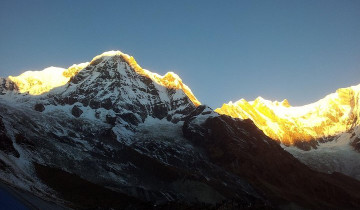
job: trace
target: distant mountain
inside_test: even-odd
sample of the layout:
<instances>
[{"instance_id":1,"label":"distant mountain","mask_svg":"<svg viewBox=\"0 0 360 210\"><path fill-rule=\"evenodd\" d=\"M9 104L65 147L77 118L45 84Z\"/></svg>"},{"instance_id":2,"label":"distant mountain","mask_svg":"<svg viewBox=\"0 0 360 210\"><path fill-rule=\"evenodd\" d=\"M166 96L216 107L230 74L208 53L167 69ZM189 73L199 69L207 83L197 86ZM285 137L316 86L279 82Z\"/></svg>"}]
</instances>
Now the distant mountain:
<instances>
[{"instance_id":1,"label":"distant mountain","mask_svg":"<svg viewBox=\"0 0 360 210\"><path fill-rule=\"evenodd\" d=\"M0 179L7 184L55 203L61 208L89 209L280 209L298 208L312 209L360 209L360 182L344 175L337 173L328 174L315 171L300 162L257 128L251 120L242 120L220 115L198 101L191 91L175 73L168 73L162 76L141 68L132 57L118 51L110 51L96 57L89 62L73 66L67 69L51 67L43 71L27 72L17 77L1 78L0 86Z\"/></svg>"},{"instance_id":2,"label":"distant mountain","mask_svg":"<svg viewBox=\"0 0 360 210\"><path fill-rule=\"evenodd\" d=\"M237 118L246 119L250 119L268 136L282 143L285 147L284 148L300 160L316 169L326 172L332 172L336 171L344 173L354 177L360 180L360 119L360 85L338 89L337 91L314 103L308 105L297 107L292 107L286 99L281 102L273 102L259 97L254 101L248 102L242 99L234 103L230 102L215 110L216 112Z\"/></svg>"}]
</instances>

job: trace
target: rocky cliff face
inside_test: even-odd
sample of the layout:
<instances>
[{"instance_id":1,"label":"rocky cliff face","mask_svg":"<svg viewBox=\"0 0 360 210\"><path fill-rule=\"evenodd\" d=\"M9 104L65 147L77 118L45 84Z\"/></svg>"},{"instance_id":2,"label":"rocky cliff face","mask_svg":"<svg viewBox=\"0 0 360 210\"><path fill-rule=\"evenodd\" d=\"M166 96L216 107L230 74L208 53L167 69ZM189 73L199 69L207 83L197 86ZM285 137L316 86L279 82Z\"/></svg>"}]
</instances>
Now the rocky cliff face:
<instances>
[{"instance_id":1,"label":"rocky cliff face","mask_svg":"<svg viewBox=\"0 0 360 210\"><path fill-rule=\"evenodd\" d=\"M356 209L360 207L360 185L358 181L338 174L329 175L313 171L295 159L275 142L266 136L249 120L241 120L219 115L209 108L201 105L188 87L173 72L161 76L143 69L128 55L117 51L105 53L96 57L81 69L64 69L62 74L69 78L67 83L36 96L29 90L45 90L40 83L35 83L25 92L17 87L17 83L7 79L1 86L4 94L0 96L0 179L12 185L64 206L77 209L124 209L128 208L141 209L207 209L211 208L226 209L267 209L288 208L292 206L320 209Z\"/></svg>"},{"instance_id":2,"label":"rocky cliff face","mask_svg":"<svg viewBox=\"0 0 360 210\"><path fill-rule=\"evenodd\" d=\"M18 90L18 86L13 82L9 79L7 78L1 78L0 76L0 95L4 95L8 93L10 93L17 92Z\"/></svg>"},{"instance_id":3,"label":"rocky cliff face","mask_svg":"<svg viewBox=\"0 0 360 210\"><path fill-rule=\"evenodd\" d=\"M95 111L98 116L107 115L112 115L111 118L118 114L125 121L130 117L135 124L144 121L147 116L150 116L161 119L166 117L174 121L178 120L184 114L195 108L199 103L194 96L188 97L180 84L182 82L178 76L172 73L168 73L163 77L151 77L156 74L147 71L148 74L142 74L138 73L140 67L136 64L137 66L129 61L130 57L119 52L115 52L109 56L105 54L92 60L90 64L73 77L66 86L58 88L47 96L55 99L49 103L64 105L72 105L79 102L79 106L84 107L88 107ZM198 103L192 103L191 98L194 99ZM172 83L177 83L178 85L171 86ZM165 84L166 80L170 85Z\"/></svg>"}]
</instances>

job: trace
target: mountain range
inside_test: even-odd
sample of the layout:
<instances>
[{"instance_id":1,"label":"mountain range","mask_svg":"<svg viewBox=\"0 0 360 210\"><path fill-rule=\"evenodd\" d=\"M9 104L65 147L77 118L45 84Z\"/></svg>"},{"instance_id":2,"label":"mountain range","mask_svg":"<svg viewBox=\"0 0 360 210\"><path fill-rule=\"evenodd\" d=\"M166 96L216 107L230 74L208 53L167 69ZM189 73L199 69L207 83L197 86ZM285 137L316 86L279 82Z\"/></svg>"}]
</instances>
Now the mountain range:
<instances>
[{"instance_id":1,"label":"mountain range","mask_svg":"<svg viewBox=\"0 0 360 210\"><path fill-rule=\"evenodd\" d=\"M288 101L274 102L259 98L250 103L243 99L214 110L200 103L192 92L175 73L170 72L162 76L144 69L130 56L119 51L110 51L94 57L91 61L66 68L50 67L41 71L26 72L18 76L0 79L0 180L18 191L36 196L46 203L50 203L60 209L278 209L360 209L360 159L359 96L360 86L343 88L319 101L302 107L291 107ZM30 207L42 208L33 198L22 197Z\"/></svg>"},{"instance_id":2,"label":"mountain range","mask_svg":"<svg viewBox=\"0 0 360 210\"><path fill-rule=\"evenodd\" d=\"M244 98L234 103L230 102L215 110L218 113L241 119L251 119L265 134L283 145L284 149L306 164L317 170L325 172L332 172L337 171L348 175L360 180L360 165L359 161L360 155L360 129L359 127L360 113L359 109L360 85L339 89L334 93L330 94L318 101L308 105L297 107L292 107L286 99L281 102L276 101L274 102L258 97L255 101L247 102Z\"/></svg>"}]
</instances>

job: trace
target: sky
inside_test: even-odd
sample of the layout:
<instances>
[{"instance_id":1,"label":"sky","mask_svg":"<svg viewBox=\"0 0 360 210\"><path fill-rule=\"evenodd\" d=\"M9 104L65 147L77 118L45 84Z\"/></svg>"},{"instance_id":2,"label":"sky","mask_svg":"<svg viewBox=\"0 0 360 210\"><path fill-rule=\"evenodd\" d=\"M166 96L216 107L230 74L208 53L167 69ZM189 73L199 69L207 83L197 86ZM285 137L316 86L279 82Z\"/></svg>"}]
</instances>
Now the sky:
<instances>
[{"instance_id":1,"label":"sky","mask_svg":"<svg viewBox=\"0 0 360 210\"><path fill-rule=\"evenodd\" d=\"M172 71L178 74L201 102L215 108L219 107L224 103L244 98L250 101L259 96L267 99L280 101L287 98L292 106L304 105L318 100L339 88L360 84L360 0L251 0L247 1L235 0L184 0L180 1L164 0L123 1L59 0L2 0L0 10L0 76L18 75L26 70L41 70L49 66L68 67L73 64L89 61L97 55L110 50L118 50L133 56L142 67L160 74Z\"/></svg>"}]
</instances>

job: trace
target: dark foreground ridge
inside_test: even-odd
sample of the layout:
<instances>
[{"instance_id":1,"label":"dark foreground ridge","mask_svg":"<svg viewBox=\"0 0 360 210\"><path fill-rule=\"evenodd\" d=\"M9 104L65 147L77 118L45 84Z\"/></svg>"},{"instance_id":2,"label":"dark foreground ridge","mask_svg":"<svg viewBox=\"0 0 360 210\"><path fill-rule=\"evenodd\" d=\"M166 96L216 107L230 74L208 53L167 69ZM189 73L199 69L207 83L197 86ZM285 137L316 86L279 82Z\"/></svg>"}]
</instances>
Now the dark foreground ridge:
<instances>
[{"instance_id":1,"label":"dark foreground ridge","mask_svg":"<svg viewBox=\"0 0 360 210\"><path fill-rule=\"evenodd\" d=\"M242 120L236 119L223 115L206 119L202 125L192 123L198 118L196 117L205 113L200 111L206 107L199 107L185 123L183 128L184 134L190 140L204 149L212 162L239 176L249 180L251 184L260 190L271 200L281 205L285 205L292 202L300 204L307 208L314 209L336 209L341 207L343 209L355 209L359 207L360 203L360 182L339 173L327 174L316 172L310 169L281 148L279 144L265 136L250 120Z\"/></svg>"}]
</instances>

